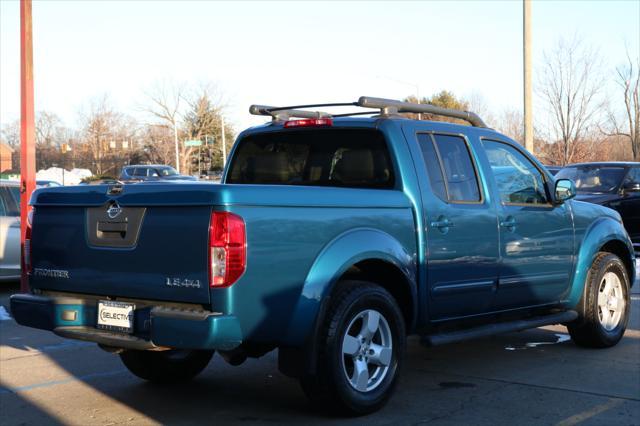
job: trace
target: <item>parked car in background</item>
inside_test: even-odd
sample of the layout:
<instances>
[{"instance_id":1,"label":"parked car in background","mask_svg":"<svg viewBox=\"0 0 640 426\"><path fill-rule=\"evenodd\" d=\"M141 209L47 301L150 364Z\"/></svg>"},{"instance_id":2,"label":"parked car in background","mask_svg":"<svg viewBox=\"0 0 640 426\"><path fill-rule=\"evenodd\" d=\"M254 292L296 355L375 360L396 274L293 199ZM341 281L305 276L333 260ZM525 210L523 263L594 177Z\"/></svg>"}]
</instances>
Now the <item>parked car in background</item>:
<instances>
[{"instance_id":1,"label":"parked car in background","mask_svg":"<svg viewBox=\"0 0 640 426\"><path fill-rule=\"evenodd\" d=\"M575 164L564 167L556 176L557 179L570 179L574 181L578 192L576 199L602 205L614 209L620 213L626 229L632 240L636 254L640 255L640 162L600 162L596 163L587 163Z\"/></svg>"},{"instance_id":2,"label":"parked car in background","mask_svg":"<svg viewBox=\"0 0 640 426\"><path fill-rule=\"evenodd\" d=\"M0 281L5 281L20 279L20 219L19 196L19 182L15 181L0 180Z\"/></svg>"},{"instance_id":3,"label":"parked car in background","mask_svg":"<svg viewBox=\"0 0 640 426\"><path fill-rule=\"evenodd\" d=\"M561 166L545 165L545 167L551 174L555 176L562 168Z\"/></svg>"},{"instance_id":4,"label":"parked car in background","mask_svg":"<svg viewBox=\"0 0 640 426\"><path fill-rule=\"evenodd\" d=\"M125 166L122 170L119 179L124 182L139 181L159 181L182 180L187 180L194 181L198 178L191 176L179 174L173 167L165 165L132 165L130 166Z\"/></svg>"},{"instance_id":5,"label":"parked car in background","mask_svg":"<svg viewBox=\"0 0 640 426\"><path fill-rule=\"evenodd\" d=\"M43 187L55 187L62 186L59 182L51 180L38 180L37 179L36 184L38 188Z\"/></svg>"}]
</instances>

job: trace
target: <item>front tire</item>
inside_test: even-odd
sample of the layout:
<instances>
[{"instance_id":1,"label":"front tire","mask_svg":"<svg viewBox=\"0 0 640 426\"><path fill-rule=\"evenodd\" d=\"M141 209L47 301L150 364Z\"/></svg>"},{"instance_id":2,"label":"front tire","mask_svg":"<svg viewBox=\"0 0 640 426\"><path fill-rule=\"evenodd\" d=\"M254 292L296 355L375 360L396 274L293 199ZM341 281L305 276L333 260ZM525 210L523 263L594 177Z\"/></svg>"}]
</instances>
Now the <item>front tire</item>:
<instances>
[{"instance_id":1,"label":"front tire","mask_svg":"<svg viewBox=\"0 0 640 426\"><path fill-rule=\"evenodd\" d=\"M361 415L373 412L382 407L390 397L397 383L406 345L406 337L404 319L401 311L392 295L383 288L375 284L361 281L344 281L339 283L339 289L330 305L320 333L317 374L312 377L305 377L300 380L303 389L312 402L321 409L354 415Z\"/></svg>"},{"instance_id":2,"label":"front tire","mask_svg":"<svg viewBox=\"0 0 640 426\"><path fill-rule=\"evenodd\" d=\"M175 383L188 381L201 372L208 364L213 355L213 351L197 350L142 351L134 350L128 350L120 354L121 360L130 372L139 377L148 381L156 383Z\"/></svg>"},{"instance_id":3,"label":"front tire","mask_svg":"<svg viewBox=\"0 0 640 426\"><path fill-rule=\"evenodd\" d=\"M579 319L567 326L573 341L579 346L595 348L604 348L616 345L622 337L628 325L630 301L629 291L630 285L627 271L620 258L613 254L606 252L599 252L596 257L588 274L583 295L579 305L581 310Z\"/></svg>"}]
</instances>

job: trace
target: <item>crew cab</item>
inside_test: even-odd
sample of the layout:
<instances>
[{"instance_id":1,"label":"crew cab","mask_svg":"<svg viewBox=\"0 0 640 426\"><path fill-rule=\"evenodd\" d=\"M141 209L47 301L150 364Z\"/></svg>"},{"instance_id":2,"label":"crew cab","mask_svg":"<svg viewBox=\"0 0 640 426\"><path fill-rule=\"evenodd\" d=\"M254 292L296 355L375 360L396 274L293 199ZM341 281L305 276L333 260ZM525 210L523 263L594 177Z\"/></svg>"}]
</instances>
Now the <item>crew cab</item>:
<instances>
[{"instance_id":1,"label":"crew cab","mask_svg":"<svg viewBox=\"0 0 640 426\"><path fill-rule=\"evenodd\" d=\"M629 317L629 291L634 279L632 244L617 212L602 206L571 200L577 190L569 179L554 180L547 170L516 142L491 129L474 113L364 96L354 103L289 107L251 106L251 114L271 117L271 121L239 134L220 185L203 182L143 183L38 189L30 199L34 210L26 253L31 293L11 296L11 312L19 324L52 331L61 336L95 342L106 350L118 354L131 373L155 383L188 380L204 369L215 351L234 366L278 348L279 370L300 380L303 390L315 403L347 413L364 414L380 408L391 395L401 372L407 336L417 334L426 347L551 324L565 324L576 344L589 347L610 347L622 339ZM402 113L428 113L468 121L471 125L408 119ZM354 108L354 112L331 115L316 108Z\"/></svg>"}]
</instances>

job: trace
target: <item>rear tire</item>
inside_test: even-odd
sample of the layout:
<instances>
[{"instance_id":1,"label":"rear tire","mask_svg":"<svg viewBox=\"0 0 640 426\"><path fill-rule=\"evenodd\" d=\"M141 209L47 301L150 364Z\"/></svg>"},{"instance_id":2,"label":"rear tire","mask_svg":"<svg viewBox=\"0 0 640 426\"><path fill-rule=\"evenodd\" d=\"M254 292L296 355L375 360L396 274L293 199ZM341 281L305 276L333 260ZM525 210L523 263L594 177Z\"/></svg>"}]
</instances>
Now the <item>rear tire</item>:
<instances>
[{"instance_id":1,"label":"rear tire","mask_svg":"<svg viewBox=\"0 0 640 426\"><path fill-rule=\"evenodd\" d=\"M404 319L401 311L392 295L383 288L375 284L362 281L344 281L337 284L339 288L330 305L320 332L318 347L318 361L316 375L303 377L301 381L302 388L315 406L324 411L329 410L342 414L361 415L373 412L381 408L391 396L397 383L406 345L406 339Z\"/></svg>"},{"instance_id":2,"label":"rear tire","mask_svg":"<svg viewBox=\"0 0 640 426\"><path fill-rule=\"evenodd\" d=\"M622 337L626 329L629 318L630 297L629 292L630 285L627 271L620 258L613 254L606 252L599 252L596 257L588 274L585 286L585 290L579 304L580 316L576 321L567 325L568 330L574 342L579 346L595 348L604 348L616 345Z\"/></svg>"},{"instance_id":3,"label":"rear tire","mask_svg":"<svg viewBox=\"0 0 640 426\"><path fill-rule=\"evenodd\" d=\"M208 364L214 352L201 350L179 350L157 351L147 351L129 350L119 354L123 363L131 373L143 379L156 383L175 383L188 381L201 372Z\"/></svg>"}]
</instances>

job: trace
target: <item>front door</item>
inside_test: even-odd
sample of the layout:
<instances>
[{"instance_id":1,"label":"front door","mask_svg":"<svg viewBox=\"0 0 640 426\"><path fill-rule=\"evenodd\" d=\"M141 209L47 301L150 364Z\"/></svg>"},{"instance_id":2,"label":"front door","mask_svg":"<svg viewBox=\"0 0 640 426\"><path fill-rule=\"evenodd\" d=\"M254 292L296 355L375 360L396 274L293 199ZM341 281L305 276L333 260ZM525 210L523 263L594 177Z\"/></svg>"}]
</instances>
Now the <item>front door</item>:
<instances>
[{"instance_id":1,"label":"front door","mask_svg":"<svg viewBox=\"0 0 640 426\"><path fill-rule=\"evenodd\" d=\"M624 192L620 200L617 200L611 203L611 207L619 211L623 220L624 226L632 240L636 254L640 255L640 191L622 189ZM623 183L623 186L631 187L632 184L640 184L640 166L630 169Z\"/></svg>"},{"instance_id":2,"label":"front door","mask_svg":"<svg viewBox=\"0 0 640 426\"><path fill-rule=\"evenodd\" d=\"M429 293L429 315L432 320L437 320L486 313L490 308L497 284L497 264L499 256L497 217L495 209L485 195L486 191L480 183L477 166L468 140L462 135L431 133L418 133L417 138L424 162L416 168L421 175L422 199L425 215L426 232L427 286Z\"/></svg>"},{"instance_id":3,"label":"front door","mask_svg":"<svg viewBox=\"0 0 640 426\"><path fill-rule=\"evenodd\" d=\"M483 140L486 156L491 167L495 189L500 196L499 205L499 219L501 260L498 284L498 290L493 306L493 311L552 303L563 299L568 291L573 265L574 236L571 216L567 204L553 205L547 192L544 175L524 153L510 144L492 140Z\"/></svg>"}]
</instances>

